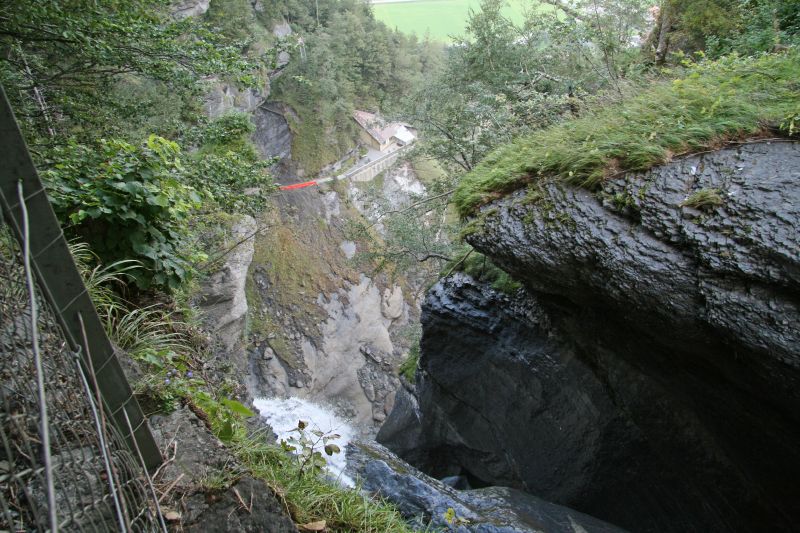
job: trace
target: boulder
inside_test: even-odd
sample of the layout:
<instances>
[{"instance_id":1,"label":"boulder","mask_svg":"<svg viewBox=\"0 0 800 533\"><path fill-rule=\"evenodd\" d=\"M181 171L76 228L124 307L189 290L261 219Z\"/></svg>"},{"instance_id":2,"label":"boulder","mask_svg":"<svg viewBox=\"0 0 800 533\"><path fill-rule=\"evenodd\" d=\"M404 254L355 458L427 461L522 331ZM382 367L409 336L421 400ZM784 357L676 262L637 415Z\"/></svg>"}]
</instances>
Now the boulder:
<instances>
[{"instance_id":1,"label":"boulder","mask_svg":"<svg viewBox=\"0 0 800 533\"><path fill-rule=\"evenodd\" d=\"M251 88L240 88L235 85L223 82L215 78L209 80L209 90L205 97L205 106L206 114L213 119L228 113L237 112L252 114L256 113L259 106L263 104L270 93L269 82L259 90Z\"/></svg>"},{"instance_id":2,"label":"boulder","mask_svg":"<svg viewBox=\"0 0 800 533\"><path fill-rule=\"evenodd\" d=\"M210 6L211 0L181 0L181 1L174 3L171 8L171 14L176 19L184 19L184 18L200 16L206 13Z\"/></svg>"},{"instance_id":3,"label":"boulder","mask_svg":"<svg viewBox=\"0 0 800 533\"><path fill-rule=\"evenodd\" d=\"M516 533L529 532L568 533L595 532L622 533L621 529L573 510L553 504L516 490L502 487L459 491L418 471L378 444L365 442L354 442L347 446L348 476L362 480L362 490L393 503L404 517L416 528L440 528L461 533L473 532L490 533Z\"/></svg>"},{"instance_id":4,"label":"boulder","mask_svg":"<svg viewBox=\"0 0 800 533\"><path fill-rule=\"evenodd\" d=\"M267 103L256 110L254 117L256 128L253 140L261 155L265 158L275 157L282 160L291 158L292 134L285 115L291 111L283 104Z\"/></svg>"},{"instance_id":5,"label":"boulder","mask_svg":"<svg viewBox=\"0 0 800 533\"><path fill-rule=\"evenodd\" d=\"M215 437L201 420L186 406L170 414L152 416L150 421L157 444L171 457L160 470L156 482L169 488L168 498L162 503L162 511L170 524L183 531L200 532L261 532L288 533L298 531L281 503L265 481L240 473L244 470L226 446Z\"/></svg>"}]
</instances>

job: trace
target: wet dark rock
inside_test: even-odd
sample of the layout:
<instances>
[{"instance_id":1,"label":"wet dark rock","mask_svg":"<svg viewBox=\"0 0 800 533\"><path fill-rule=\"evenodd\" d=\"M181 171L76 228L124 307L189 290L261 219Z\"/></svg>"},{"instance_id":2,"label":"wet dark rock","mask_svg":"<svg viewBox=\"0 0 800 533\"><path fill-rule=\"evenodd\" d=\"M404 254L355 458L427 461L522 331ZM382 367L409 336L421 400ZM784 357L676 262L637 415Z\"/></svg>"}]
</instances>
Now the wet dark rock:
<instances>
[{"instance_id":1,"label":"wet dark rock","mask_svg":"<svg viewBox=\"0 0 800 533\"><path fill-rule=\"evenodd\" d=\"M383 447L374 443L357 442L347 446L348 474L361 479L364 490L381 497L395 504L402 515L418 528L433 527L461 533L474 532L490 533L557 532L623 532L619 528L573 510L553 504L516 490L502 487L496 487L474 490L457 490L416 470ZM452 524L448 524L446 517L449 508L454 512Z\"/></svg>"},{"instance_id":2,"label":"wet dark rock","mask_svg":"<svg viewBox=\"0 0 800 533\"><path fill-rule=\"evenodd\" d=\"M510 196L483 208L483 230L469 237L470 242L528 288L509 298L458 274L432 288L423 310L422 354L417 382L418 409L400 408L385 423L392 428L378 438L410 462L436 477L463 475L475 486L498 484L512 486L636 531L714 531L791 530L800 518L800 485L800 272L800 146L790 143L761 143L683 159L639 175L609 181L596 193L551 182ZM416 447L399 437L405 431L421 435ZM715 205L698 205L699 193L715 197Z\"/></svg>"},{"instance_id":3,"label":"wet dark rock","mask_svg":"<svg viewBox=\"0 0 800 533\"><path fill-rule=\"evenodd\" d=\"M705 352L710 344L724 345L760 359L752 369L797 400L795 381L780 379L784 367L800 368L800 315L798 311L800 274L800 143L750 144L700 156L689 157L640 175L632 175L608 182L600 193L548 183L535 202L523 191L492 205L483 230L469 240L531 289L569 299L576 304L607 308L626 322L676 349ZM702 192L717 194L722 206L696 209L685 205Z\"/></svg>"},{"instance_id":4,"label":"wet dark rock","mask_svg":"<svg viewBox=\"0 0 800 533\"><path fill-rule=\"evenodd\" d=\"M393 408L389 416L382 425L376 437L379 442L390 442L394 452L404 457L408 457L418 447L421 440L421 416L416 396L403 385L397 389Z\"/></svg>"}]
</instances>

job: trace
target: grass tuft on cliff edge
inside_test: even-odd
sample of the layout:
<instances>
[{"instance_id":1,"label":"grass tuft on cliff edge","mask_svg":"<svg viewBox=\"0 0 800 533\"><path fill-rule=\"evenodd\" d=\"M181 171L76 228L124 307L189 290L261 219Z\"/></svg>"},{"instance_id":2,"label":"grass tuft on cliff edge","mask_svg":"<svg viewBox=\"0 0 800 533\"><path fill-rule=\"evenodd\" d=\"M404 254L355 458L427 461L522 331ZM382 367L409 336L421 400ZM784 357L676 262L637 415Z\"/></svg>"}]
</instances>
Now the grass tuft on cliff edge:
<instances>
[{"instance_id":1,"label":"grass tuft on cliff edge","mask_svg":"<svg viewBox=\"0 0 800 533\"><path fill-rule=\"evenodd\" d=\"M800 127L800 51L792 50L782 54L750 58L731 57L694 66L682 78L667 82L659 82L631 97L601 109L592 110L581 117L519 139L493 152L461 180L453 200L462 218L473 215L479 207L541 178L558 178L578 186L593 188L607 178L628 171L642 171L667 162L674 156L718 148L728 141L764 135L777 128L784 130L784 135L797 135L796 129Z\"/></svg>"}]
</instances>

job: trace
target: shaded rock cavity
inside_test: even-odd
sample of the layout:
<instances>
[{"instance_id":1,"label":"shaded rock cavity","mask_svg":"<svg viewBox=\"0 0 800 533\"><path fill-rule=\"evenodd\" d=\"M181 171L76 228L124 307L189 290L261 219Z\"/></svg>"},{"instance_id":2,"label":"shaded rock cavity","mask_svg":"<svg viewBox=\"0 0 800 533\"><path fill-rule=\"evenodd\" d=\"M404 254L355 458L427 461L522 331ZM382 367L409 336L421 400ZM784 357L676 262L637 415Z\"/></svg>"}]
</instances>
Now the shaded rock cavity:
<instances>
[{"instance_id":1,"label":"shaded rock cavity","mask_svg":"<svg viewBox=\"0 0 800 533\"><path fill-rule=\"evenodd\" d=\"M766 524L780 530L785 508L771 499L763 484L772 480L753 480L752 473L735 462L728 443L722 442L693 403L727 396L734 411L743 401L710 375L704 365L683 360L649 340L632 338L625 326L597 313L523 292L511 298L460 274L433 286L423 307L422 356L416 382L417 398L404 390L398 394L394 409L377 438L411 463L435 477L462 476L473 486L506 485L636 531L742 531ZM646 371L635 359L648 358L661 372ZM731 430L736 439L748 438L736 432L753 420L747 419ZM729 419L740 415L728 412Z\"/></svg>"}]
</instances>

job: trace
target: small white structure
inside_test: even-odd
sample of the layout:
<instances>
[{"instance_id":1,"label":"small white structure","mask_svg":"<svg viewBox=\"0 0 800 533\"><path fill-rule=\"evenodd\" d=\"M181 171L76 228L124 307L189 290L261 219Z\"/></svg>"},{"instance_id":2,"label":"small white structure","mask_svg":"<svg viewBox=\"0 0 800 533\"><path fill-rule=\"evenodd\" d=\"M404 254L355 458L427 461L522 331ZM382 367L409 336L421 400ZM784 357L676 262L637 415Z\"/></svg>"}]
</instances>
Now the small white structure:
<instances>
[{"instance_id":1,"label":"small white structure","mask_svg":"<svg viewBox=\"0 0 800 533\"><path fill-rule=\"evenodd\" d=\"M353 114L353 118L357 122L361 129L360 136L364 143L378 151L385 152L411 143L415 140L416 136L412 128L408 125L403 123L397 122L388 123L378 115L369 112L356 110Z\"/></svg>"}]
</instances>

